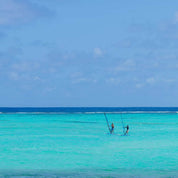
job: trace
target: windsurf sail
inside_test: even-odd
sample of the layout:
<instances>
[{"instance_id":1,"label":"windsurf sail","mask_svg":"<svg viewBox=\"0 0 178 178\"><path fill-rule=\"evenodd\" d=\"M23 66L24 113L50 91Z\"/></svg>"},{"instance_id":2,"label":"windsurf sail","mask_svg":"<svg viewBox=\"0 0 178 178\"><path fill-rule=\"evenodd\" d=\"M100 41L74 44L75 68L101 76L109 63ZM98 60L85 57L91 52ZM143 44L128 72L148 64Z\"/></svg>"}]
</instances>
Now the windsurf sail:
<instances>
[{"instance_id":1,"label":"windsurf sail","mask_svg":"<svg viewBox=\"0 0 178 178\"><path fill-rule=\"evenodd\" d=\"M123 120L122 113L121 114L121 118L123 130L123 134L125 134L125 128Z\"/></svg>"},{"instance_id":2,"label":"windsurf sail","mask_svg":"<svg viewBox=\"0 0 178 178\"><path fill-rule=\"evenodd\" d=\"M112 133L111 130L109 123L109 122L105 113L104 113L106 121L110 134Z\"/></svg>"}]
</instances>

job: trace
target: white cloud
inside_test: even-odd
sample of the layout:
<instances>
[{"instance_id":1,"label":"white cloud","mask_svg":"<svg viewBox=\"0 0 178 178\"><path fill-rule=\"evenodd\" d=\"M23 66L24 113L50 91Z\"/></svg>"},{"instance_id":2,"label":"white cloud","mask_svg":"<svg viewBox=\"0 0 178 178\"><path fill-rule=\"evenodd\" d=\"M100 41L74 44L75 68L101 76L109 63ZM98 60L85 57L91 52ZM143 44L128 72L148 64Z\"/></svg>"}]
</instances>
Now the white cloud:
<instances>
[{"instance_id":1,"label":"white cloud","mask_svg":"<svg viewBox=\"0 0 178 178\"><path fill-rule=\"evenodd\" d=\"M14 72L10 72L9 75L9 77L13 80L19 80L20 77L18 73Z\"/></svg>"},{"instance_id":2,"label":"white cloud","mask_svg":"<svg viewBox=\"0 0 178 178\"><path fill-rule=\"evenodd\" d=\"M148 79L147 77L146 82L150 84L154 84L156 81L157 80L153 77L149 78Z\"/></svg>"},{"instance_id":3,"label":"white cloud","mask_svg":"<svg viewBox=\"0 0 178 178\"><path fill-rule=\"evenodd\" d=\"M28 71L32 68L31 67L30 65L32 65L27 62L22 62L20 63L16 63L12 65L12 69L13 69L19 72Z\"/></svg>"},{"instance_id":4,"label":"white cloud","mask_svg":"<svg viewBox=\"0 0 178 178\"><path fill-rule=\"evenodd\" d=\"M134 86L137 88L143 88L145 85L142 83L138 83Z\"/></svg>"},{"instance_id":5,"label":"white cloud","mask_svg":"<svg viewBox=\"0 0 178 178\"><path fill-rule=\"evenodd\" d=\"M46 93L50 93L56 90L56 87L46 87L43 92Z\"/></svg>"},{"instance_id":6,"label":"white cloud","mask_svg":"<svg viewBox=\"0 0 178 178\"><path fill-rule=\"evenodd\" d=\"M129 59L127 60L122 63L121 63L116 67L115 67L114 71L118 71L116 72L123 71L129 71L134 69L135 63L133 60Z\"/></svg>"},{"instance_id":7,"label":"white cloud","mask_svg":"<svg viewBox=\"0 0 178 178\"><path fill-rule=\"evenodd\" d=\"M110 83L117 84L121 82L121 79L120 78L116 78L112 77L107 79L106 78L106 82Z\"/></svg>"},{"instance_id":8,"label":"white cloud","mask_svg":"<svg viewBox=\"0 0 178 178\"><path fill-rule=\"evenodd\" d=\"M168 83L173 83L177 82L177 80L173 78L174 79L169 78L171 79L165 79L165 78L161 81Z\"/></svg>"},{"instance_id":9,"label":"white cloud","mask_svg":"<svg viewBox=\"0 0 178 178\"><path fill-rule=\"evenodd\" d=\"M103 51L99 48L94 48L94 55L95 57L99 57L103 55Z\"/></svg>"},{"instance_id":10,"label":"white cloud","mask_svg":"<svg viewBox=\"0 0 178 178\"><path fill-rule=\"evenodd\" d=\"M175 23L177 23L178 21L178 11L176 11L175 14Z\"/></svg>"},{"instance_id":11,"label":"white cloud","mask_svg":"<svg viewBox=\"0 0 178 178\"><path fill-rule=\"evenodd\" d=\"M82 73L80 72L75 72L70 75L73 79L74 78L81 77L82 75Z\"/></svg>"},{"instance_id":12,"label":"white cloud","mask_svg":"<svg viewBox=\"0 0 178 178\"><path fill-rule=\"evenodd\" d=\"M33 79L33 80L38 81L42 80L41 79L39 76L35 76Z\"/></svg>"},{"instance_id":13,"label":"white cloud","mask_svg":"<svg viewBox=\"0 0 178 178\"><path fill-rule=\"evenodd\" d=\"M72 80L72 83L75 84L86 82L95 83L98 81L95 79L83 77L79 77L81 78L76 78Z\"/></svg>"},{"instance_id":14,"label":"white cloud","mask_svg":"<svg viewBox=\"0 0 178 178\"><path fill-rule=\"evenodd\" d=\"M75 79L71 82L75 84L88 81L88 79L86 78L79 78Z\"/></svg>"}]
</instances>

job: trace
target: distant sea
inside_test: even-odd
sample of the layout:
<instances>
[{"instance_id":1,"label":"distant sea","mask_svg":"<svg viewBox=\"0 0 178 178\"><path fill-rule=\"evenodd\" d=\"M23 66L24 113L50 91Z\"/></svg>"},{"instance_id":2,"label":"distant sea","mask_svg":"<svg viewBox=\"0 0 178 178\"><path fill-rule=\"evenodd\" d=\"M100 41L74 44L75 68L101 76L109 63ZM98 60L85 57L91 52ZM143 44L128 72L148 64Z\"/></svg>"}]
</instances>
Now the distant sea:
<instances>
[{"instance_id":1,"label":"distant sea","mask_svg":"<svg viewBox=\"0 0 178 178\"><path fill-rule=\"evenodd\" d=\"M178 112L178 107L0 107L0 112L2 113L6 113L31 112L40 112L63 113L79 113L96 112L108 112L112 113L126 112L147 112L174 112L172 113Z\"/></svg>"},{"instance_id":2,"label":"distant sea","mask_svg":"<svg viewBox=\"0 0 178 178\"><path fill-rule=\"evenodd\" d=\"M81 178L99 177L104 178L115 178L119 177L128 178L143 178L155 178L159 177L164 178L178 178L178 108L174 107L106 107L64 107L56 108L52 107L44 108L12 108L0 107L0 177L19 177L28 178L37 177L44 178L48 177ZM103 113L106 113L109 124L114 123L115 126L114 135L109 134L108 126L105 117ZM129 125L129 135L123 137L126 125Z\"/></svg>"}]
</instances>

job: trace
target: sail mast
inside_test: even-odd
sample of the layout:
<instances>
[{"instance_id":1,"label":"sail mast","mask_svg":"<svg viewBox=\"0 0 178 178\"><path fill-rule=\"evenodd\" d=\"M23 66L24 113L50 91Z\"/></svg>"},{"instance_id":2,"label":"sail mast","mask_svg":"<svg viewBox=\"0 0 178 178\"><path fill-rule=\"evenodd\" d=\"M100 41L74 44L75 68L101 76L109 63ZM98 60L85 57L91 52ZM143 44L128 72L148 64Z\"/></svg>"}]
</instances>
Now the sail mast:
<instances>
[{"instance_id":1,"label":"sail mast","mask_svg":"<svg viewBox=\"0 0 178 178\"><path fill-rule=\"evenodd\" d=\"M122 111L121 113L121 118L123 130L123 134L125 134L125 129L122 116Z\"/></svg>"},{"instance_id":2,"label":"sail mast","mask_svg":"<svg viewBox=\"0 0 178 178\"><path fill-rule=\"evenodd\" d=\"M110 134L111 134L111 130L110 127L109 122L105 113L104 113L106 121Z\"/></svg>"}]
</instances>

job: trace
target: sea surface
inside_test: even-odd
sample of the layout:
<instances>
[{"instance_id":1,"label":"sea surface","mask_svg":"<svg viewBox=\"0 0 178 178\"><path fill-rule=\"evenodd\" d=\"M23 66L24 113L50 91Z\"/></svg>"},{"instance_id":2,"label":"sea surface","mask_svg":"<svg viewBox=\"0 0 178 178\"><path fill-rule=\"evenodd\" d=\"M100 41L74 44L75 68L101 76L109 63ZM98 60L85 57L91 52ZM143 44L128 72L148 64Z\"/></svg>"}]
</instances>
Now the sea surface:
<instances>
[{"instance_id":1,"label":"sea surface","mask_svg":"<svg viewBox=\"0 0 178 178\"><path fill-rule=\"evenodd\" d=\"M178 177L178 108L0 108L0 177L64 177L86 178L91 177L122 177L126 178L135 177ZM115 127L114 134L110 135L104 114L105 112L109 122L114 123ZM128 136L123 136L124 128L128 124L130 128Z\"/></svg>"}]
</instances>

